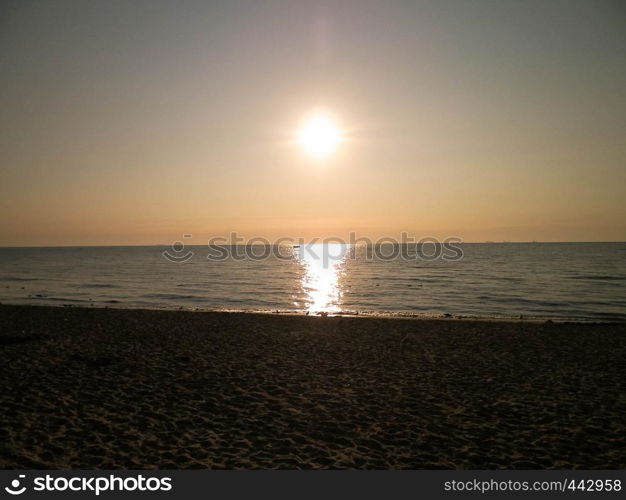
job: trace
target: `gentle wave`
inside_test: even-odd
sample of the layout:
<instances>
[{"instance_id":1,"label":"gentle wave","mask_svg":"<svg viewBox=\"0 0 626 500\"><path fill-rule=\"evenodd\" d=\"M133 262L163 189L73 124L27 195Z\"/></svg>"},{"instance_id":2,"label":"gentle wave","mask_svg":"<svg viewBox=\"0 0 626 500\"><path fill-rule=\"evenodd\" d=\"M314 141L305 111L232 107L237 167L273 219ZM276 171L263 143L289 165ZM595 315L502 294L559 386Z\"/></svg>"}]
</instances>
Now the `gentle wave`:
<instances>
[{"instance_id":1,"label":"gentle wave","mask_svg":"<svg viewBox=\"0 0 626 500\"><path fill-rule=\"evenodd\" d=\"M577 276L569 277L569 279L582 280L589 280L610 281L622 281L626 280L626 277L616 276L600 276L591 275L587 276Z\"/></svg>"},{"instance_id":2,"label":"gentle wave","mask_svg":"<svg viewBox=\"0 0 626 500\"><path fill-rule=\"evenodd\" d=\"M119 286L118 285L106 283L86 283L79 285L82 288L92 288L96 289L103 288L116 288Z\"/></svg>"},{"instance_id":3,"label":"gentle wave","mask_svg":"<svg viewBox=\"0 0 626 500\"><path fill-rule=\"evenodd\" d=\"M172 263L162 258L162 247L130 247L42 249L0 249L0 302L11 303L42 303L99 307L113 307L204 310L232 310L316 314L320 313L438 317L509 318L605 321L626 321L626 288L621 285L626 278L626 244L463 244L464 257L461 261L368 260L367 253L355 249L349 257L326 269L317 262L294 257L286 260L212 262L197 252L198 258L182 264Z\"/></svg>"}]
</instances>

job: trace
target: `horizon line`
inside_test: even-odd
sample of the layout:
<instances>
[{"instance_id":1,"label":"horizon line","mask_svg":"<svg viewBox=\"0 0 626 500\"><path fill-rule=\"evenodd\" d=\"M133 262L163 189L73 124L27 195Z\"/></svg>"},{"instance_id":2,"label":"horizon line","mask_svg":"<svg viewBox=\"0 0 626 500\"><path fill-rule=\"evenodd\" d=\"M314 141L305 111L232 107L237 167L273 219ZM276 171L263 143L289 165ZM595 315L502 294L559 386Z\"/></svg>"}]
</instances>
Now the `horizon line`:
<instances>
[{"instance_id":1,"label":"horizon line","mask_svg":"<svg viewBox=\"0 0 626 500\"><path fill-rule=\"evenodd\" d=\"M29 248L36 249L65 248L111 248L171 247L173 243L158 243L154 244L109 244L63 245L0 245L0 249L22 249ZM453 242L456 244L592 244L596 243L607 244L611 244L626 243L626 240L604 240L552 241L527 240L519 241L507 240L497 241L486 240L484 241L467 241ZM259 243L245 244L230 244L210 245L213 246L275 246L270 241L270 244ZM403 243L401 242L385 242L381 243L373 242L373 244L383 245L394 244L404 245L409 244L421 244L418 242ZM203 244L186 244L185 247L209 247L208 243ZM319 243L311 243L315 245L326 244L350 244L335 242L329 243L317 242ZM441 245L444 242L436 242ZM309 242L303 244L308 246ZM423 244L434 242L424 242Z\"/></svg>"}]
</instances>

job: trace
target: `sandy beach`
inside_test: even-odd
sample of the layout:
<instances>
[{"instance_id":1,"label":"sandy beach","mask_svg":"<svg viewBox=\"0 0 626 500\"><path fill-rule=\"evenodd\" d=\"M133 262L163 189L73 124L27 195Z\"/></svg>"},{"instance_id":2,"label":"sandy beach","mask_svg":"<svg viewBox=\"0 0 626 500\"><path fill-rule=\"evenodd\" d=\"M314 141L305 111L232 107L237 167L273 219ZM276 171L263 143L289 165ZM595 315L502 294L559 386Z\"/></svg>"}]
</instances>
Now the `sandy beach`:
<instances>
[{"instance_id":1,"label":"sandy beach","mask_svg":"<svg viewBox=\"0 0 626 500\"><path fill-rule=\"evenodd\" d=\"M63 308L1 305L0 310L0 467L7 468L460 468L464 469L527 468L626 468L626 324L584 324L265 315L258 314Z\"/></svg>"}]
</instances>

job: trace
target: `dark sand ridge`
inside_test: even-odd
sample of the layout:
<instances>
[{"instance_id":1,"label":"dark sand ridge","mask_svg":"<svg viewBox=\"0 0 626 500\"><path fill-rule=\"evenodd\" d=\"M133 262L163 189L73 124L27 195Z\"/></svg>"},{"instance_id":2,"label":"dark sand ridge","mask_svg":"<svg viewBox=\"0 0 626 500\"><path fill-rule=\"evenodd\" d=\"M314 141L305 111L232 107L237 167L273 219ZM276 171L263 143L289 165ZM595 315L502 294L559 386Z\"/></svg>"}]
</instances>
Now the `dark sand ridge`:
<instances>
[{"instance_id":1,"label":"dark sand ridge","mask_svg":"<svg viewBox=\"0 0 626 500\"><path fill-rule=\"evenodd\" d=\"M614 325L287 316L247 314L37 307L0 305L0 468L573 468L626 468L626 324Z\"/></svg>"}]
</instances>

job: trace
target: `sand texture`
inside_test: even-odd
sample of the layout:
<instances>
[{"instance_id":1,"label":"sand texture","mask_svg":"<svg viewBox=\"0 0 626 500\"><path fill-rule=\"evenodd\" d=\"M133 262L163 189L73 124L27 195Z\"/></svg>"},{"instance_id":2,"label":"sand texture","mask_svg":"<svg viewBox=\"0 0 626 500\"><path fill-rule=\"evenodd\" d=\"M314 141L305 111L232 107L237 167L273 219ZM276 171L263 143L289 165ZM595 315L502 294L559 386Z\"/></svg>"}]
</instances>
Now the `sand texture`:
<instances>
[{"instance_id":1,"label":"sand texture","mask_svg":"<svg viewBox=\"0 0 626 500\"><path fill-rule=\"evenodd\" d=\"M328 317L38 307L2 305L0 311L0 468L451 468L626 468L626 325L576 324Z\"/></svg>"}]
</instances>

